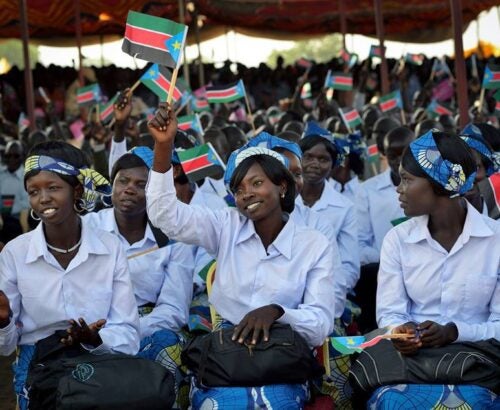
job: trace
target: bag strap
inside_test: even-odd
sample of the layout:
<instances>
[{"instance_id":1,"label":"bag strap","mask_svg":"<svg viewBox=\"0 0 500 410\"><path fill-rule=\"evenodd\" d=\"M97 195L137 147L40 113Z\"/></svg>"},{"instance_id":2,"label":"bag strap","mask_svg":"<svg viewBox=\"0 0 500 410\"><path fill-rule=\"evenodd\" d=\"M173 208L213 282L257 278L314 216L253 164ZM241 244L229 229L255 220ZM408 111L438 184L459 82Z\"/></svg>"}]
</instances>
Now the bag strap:
<instances>
[{"instance_id":1,"label":"bag strap","mask_svg":"<svg viewBox=\"0 0 500 410\"><path fill-rule=\"evenodd\" d=\"M204 336L205 338L203 345L203 351L201 356L200 361L198 372L198 380L200 384L203 384L203 377L205 373L207 365L208 359L207 361L209 351L211 347L212 337L214 337L214 333L211 333ZM217 331L221 333L222 330Z\"/></svg>"}]
</instances>

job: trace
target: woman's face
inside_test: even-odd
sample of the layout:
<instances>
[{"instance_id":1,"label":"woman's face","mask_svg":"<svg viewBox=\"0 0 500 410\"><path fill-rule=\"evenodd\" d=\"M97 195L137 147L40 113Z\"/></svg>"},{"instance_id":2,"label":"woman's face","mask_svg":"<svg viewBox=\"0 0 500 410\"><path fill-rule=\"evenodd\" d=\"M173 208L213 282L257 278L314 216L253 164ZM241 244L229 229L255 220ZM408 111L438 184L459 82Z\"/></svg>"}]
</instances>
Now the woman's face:
<instances>
[{"instance_id":1,"label":"woman's face","mask_svg":"<svg viewBox=\"0 0 500 410\"><path fill-rule=\"evenodd\" d=\"M473 155L477 168L476 175L474 183L475 185L486 178L486 169L482 160L481 156L476 150L472 150Z\"/></svg>"},{"instance_id":2,"label":"woman's face","mask_svg":"<svg viewBox=\"0 0 500 410\"><path fill-rule=\"evenodd\" d=\"M145 188L147 183L148 173L148 169L145 167L133 167L135 168L123 169L117 173L113 182L112 200L115 212L128 216L137 216L142 218L146 210Z\"/></svg>"},{"instance_id":3,"label":"woman's face","mask_svg":"<svg viewBox=\"0 0 500 410\"><path fill-rule=\"evenodd\" d=\"M53 172L47 171L40 171L37 175L30 177L26 182L26 189L29 199L30 205L38 217L47 225L57 225L65 223L71 217L75 216L74 204L78 196L76 190L69 184Z\"/></svg>"},{"instance_id":4,"label":"woman's face","mask_svg":"<svg viewBox=\"0 0 500 410\"><path fill-rule=\"evenodd\" d=\"M295 182L296 192L296 197L301 193L304 183L302 166L300 160L296 155L289 151L283 151L282 154L288 159L289 165L289 170L293 177Z\"/></svg>"},{"instance_id":5,"label":"woman's face","mask_svg":"<svg viewBox=\"0 0 500 410\"><path fill-rule=\"evenodd\" d=\"M333 163L332 158L330 154L323 143L319 143L303 153L302 163L304 182L307 184L315 184L322 183L329 177Z\"/></svg>"},{"instance_id":6,"label":"woman's face","mask_svg":"<svg viewBox=\"0 0 500 410\"><path fill-rule=\"evenodd\" d=\"M274 217L281 219L282 213L280 199L280 195L286 191L286 184L284 181L282 186L277 186L269 179L260 165L256 163L251 166L239 185L236 188L234 194L236 205L240 212L251 220L255 222Z\"/></svg>"},{"instance_id":7,"label":"woman's face","mask_svg":"<svg viewBox=\"0 0 500 410\"><path fill-rule=\"evenodd\" d=\"M430 182L425 178L412 175L401 166L400 165L399 172L401 180L397 188L397 192L399 196L400 205L406 216L417 216L429 214L436 209L438 196L434 192Z\"/></svg>"}]
</instances>

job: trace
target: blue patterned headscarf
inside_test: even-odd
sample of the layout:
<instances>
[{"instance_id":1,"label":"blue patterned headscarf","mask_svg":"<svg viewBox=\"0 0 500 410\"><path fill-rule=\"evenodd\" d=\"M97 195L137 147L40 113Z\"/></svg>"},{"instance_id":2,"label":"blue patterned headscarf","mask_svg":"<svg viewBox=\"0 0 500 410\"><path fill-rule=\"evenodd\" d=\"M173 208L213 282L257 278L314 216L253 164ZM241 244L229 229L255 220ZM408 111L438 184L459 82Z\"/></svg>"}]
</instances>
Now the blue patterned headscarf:
<instances>
[{"instance_id":1,"label":"blue patterned headscarf","mask_svg":"<svg viewBox=\"0 0 500 410\"><path fill-rule=\"evenodd\" d=\"M323 138L332 144L333 144L337 152L337 158L335 164L332 166L342 166L346 158L350 151L350 147L349 143L345 139L338 136L334 136L327 130L321 127L313 121L308 121L306 127L303 133L302 138L303 139L314 136L318 136Z\"/></svg>"},{"instance_id":2,"label":"blue patterned headscarf","mask_svg":"<svg viewBox=\"0 0 500 410\"><path fill-rule=\"evenodd\" d=\"M30 172L35 170L42 171L50 171L62 175L75 176L83 187L82 206L85 210L90 211L94 209L98 197L101 196L106 205L110 204L110 198L112 189L107 179L95 170L87 167L79 169L59 159L44 155L32 155L25 160L25 175Z\"/></svg>"},{"instance_id":3,"label":"blue patterned headscarf","mask_svg":"<svg viewBox=\"0 0 500 410\"><path fill-rule=\"evenodd\" d=\"M476 126L470 123L461 131L460 138L466 142L470 148L475 150L481 154L485 158L487 163L486 172L487 176L490 176L496 172L500 172L500 153L493 152L488 145L484 138L480 129Z\"/></svg>"},{"instance_id":4,"label":"blue patterned headscarf","mask_svg":"<svg viewBox=\"0 0 500 410\"><path fill-rule=\"evenodd\" d=\"M276 159L284 165L288 170L288 163L287 158L277 152L270 149L266 147L254 146L256 147L248 147L244 146L239 149L232 152L227 162L226 169L224 176L224 183L229 191L230 182L233 175L238 166L246 159L252 156L261 155L267 155L272 157Z\"/></svg>"},{"instance_id":5,"label":"blue patterned headscarf","mask_svg":"<svg viewBox=\"0 0 500 410\"><path fill-rule=\"evenodd\" d=\"M137 146L132 148L129 152L139 157L144 163L148 169L151 169L153 164L153 160L154 154L152 150L148 147L144 146Z\"/></svg>"},{"instance_id":6,"label":"blue patterned headscarf","mask_svg":"<svg viewBox=\"0 0 500 410\"><path fill-rule=\"evenodd\" d=\"M256 136L250 139L242 148L255 147L264 147L273 150L277 148L282 148L289 151L295 155L300 159L302 158L302 152L299 146L295 143L272 135L266 132L261 132Z\"/></svg>"},{"instance_id":7,"label":"blue patterned headscarf","mask_svg":"<svg viewBox=\"0 0 500 410\"><path fill-rule=\"evenodd\" d=\"M476 172L471 173L467 178L461 165L453 163L443 158L434 139L432 130L410 143L409 148L416 161L425 173L436 182L442 186L445 190L450 192L450 198L463 195L472 188L476 174Z\"/></svg>"},{"instance_id":8,"label":"blue patterned headscarf","mask_svg":"<svg viewBox=\"0 0 500 410\"><path fill-rule=\"evenodd\" d=\"M347 135L347 140L349 144L349 152L357 155L363 159L366 157L367 151L367 146L362 136L361 131L357 131L353 133Z\"/></svg>"}]
</instances>

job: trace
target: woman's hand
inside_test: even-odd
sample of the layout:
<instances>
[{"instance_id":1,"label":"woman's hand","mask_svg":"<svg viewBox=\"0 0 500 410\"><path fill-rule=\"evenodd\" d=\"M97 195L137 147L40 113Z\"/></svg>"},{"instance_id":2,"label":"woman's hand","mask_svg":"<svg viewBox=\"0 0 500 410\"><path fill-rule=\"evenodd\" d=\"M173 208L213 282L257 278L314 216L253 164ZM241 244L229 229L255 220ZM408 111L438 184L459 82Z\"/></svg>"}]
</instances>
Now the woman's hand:
<instances>
[{"instance_id":1,"label":"woman's hand","mask_svg":"<svg viewBox=\"0 0 500 410\"><path fill-rule=\"evenodd\" d=\"M70 346L78 344L85 344L90 345L96 347L102 344L102 340L99 335L99 330L103 328L107 320L101 319L89 325L87 325L83 318L79 318L78 322L72 319L69 322L71 327L67 329L68 336L62 339L61 338L61 343L65 344L66 346Z\"/></svg>"},{"instance_id":2,"label":"woman's hand","mask_svg":"<svg viewBox=\"0 0 500 410\"><path fill-rule=\"evenodd\" d=\"M417 330L420 331L420 337L423 347L439 347L447 345L454 342L458 337L458 331L456 325L453 323L449 323L445 325L441 325L435 322L427 320L417 326Z\"/></svg>"},{"instance_id":3,"label":"woman's hand","mask_svg":"<svg viewBox=\"0 0 500 410\"><path fill-rule=\"evenodd\" d=\"M393 334L403 334L412 335L412 338L404 339L392 339L393 344L396 349L403 354L408 355L415 354L422 345L418 332L418 328L416 323L408 322L395 328L392 331Z\"/></svg>"},{"instance_id":4,"label":"woman's hand","mask_svg":"<svg viewBox=\"0 0 500 410\"><path fill-rule=\"evenodd\" d=\"M267 305L252 311L245 315L239 324L235 327L232 340L236 340L240 343L244 343L247 338L251 333L251 344L256 344L259 339L261 333L263 333L263 340L267 342L269 339L269 329L274 322L284 314L283 309L278 305L273 304L271 305Z\"/></svg>"},{"instance_id":5,"label":"woman's hand","mask_svg":"<svg viewBox=\"0 0 500 410\"><path fill-rule=\"evenodd\" d=\"M171 108L167 103L160 103L158 109L156 110L154 118L148 122L148 128L156 143L165 143L169 142L173 144L177 130L177 119L175 114Z\"/></svg>"},{"instance_id":6,"label":"woman's hand","mask_svg":"<svg viewBox=\"0 0 500 410\"><path fill-rule=\"evenodd\" d=\"M3 291L0 290L0 328L5 328L10 322L10 321L12 314L10 307L9 299L8 298Z\"/></svg>"}]
</instances>

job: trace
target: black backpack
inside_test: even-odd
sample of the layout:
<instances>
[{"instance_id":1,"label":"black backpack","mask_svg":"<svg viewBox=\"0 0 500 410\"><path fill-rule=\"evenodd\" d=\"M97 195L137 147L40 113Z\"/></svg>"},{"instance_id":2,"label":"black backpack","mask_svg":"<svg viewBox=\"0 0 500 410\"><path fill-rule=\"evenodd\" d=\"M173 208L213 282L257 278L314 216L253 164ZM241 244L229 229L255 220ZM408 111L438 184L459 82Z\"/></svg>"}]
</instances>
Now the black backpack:
<instances>
[{"instance_id":1,"label":"black backpack","mask_svg":"<svg viewBox=\"0 0 500 410\"><path fill-rule=\"evenodd\" d=\"M34 356L31 362L26 383L29 396L29 410L69 409L73 410L86 409L98 410L129 409L133 410L146 409L158 410L171 408L175 400L174 380L170 372L162 366L150 360L123 354L109 354L95 355L87 352L79 346L67 348L59 342L62 333L57 333L37 343Z\"/></svg>"}]
</instances>

